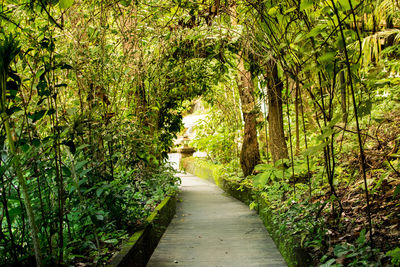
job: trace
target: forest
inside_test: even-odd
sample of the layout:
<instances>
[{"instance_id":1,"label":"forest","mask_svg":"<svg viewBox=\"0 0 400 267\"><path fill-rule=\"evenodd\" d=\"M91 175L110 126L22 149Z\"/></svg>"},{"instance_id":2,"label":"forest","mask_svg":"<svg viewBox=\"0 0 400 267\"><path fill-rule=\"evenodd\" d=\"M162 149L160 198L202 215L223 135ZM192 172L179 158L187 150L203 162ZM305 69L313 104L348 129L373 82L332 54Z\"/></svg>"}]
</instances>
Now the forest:
<instances>
[{"instance_id":1,"label":"forest","mask_svg":"<svg viewBox=\"0 0 400 267\"><path fill-rule=\"evenodd\" d=\"M40 0L0 0L0 111L0 266L99 266L107 263L121 242L146 223L145 218L166 196L177 192L179 181L168 161L168 154L174 146L174 140L184 132L182 120L198 100L205 108L206 118L195 127L196 137L190 142L195 149L208 153L205 162L223 167L223 175L255 188L279 214L280 230L301 235L301 244L312 256L314 266L400 266L400 21L400 4L392 0Z\"/></svg>"}]
</instances>

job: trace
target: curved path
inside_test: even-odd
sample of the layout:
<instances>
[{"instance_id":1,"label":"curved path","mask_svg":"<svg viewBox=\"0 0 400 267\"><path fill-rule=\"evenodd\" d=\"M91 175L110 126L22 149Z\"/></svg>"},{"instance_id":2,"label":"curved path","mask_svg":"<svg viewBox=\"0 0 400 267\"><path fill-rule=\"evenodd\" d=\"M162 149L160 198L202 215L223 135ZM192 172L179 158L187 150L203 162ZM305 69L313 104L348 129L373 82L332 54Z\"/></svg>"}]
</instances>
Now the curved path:
<instances>
[{"instance_id":1,"label":"curved path","mask_svg":"<svg viewBox=\"0 0 400 267\"><path fill-rule=\"evenodd\" d=\"M180 175L182 180L181 191L177 205L177 211L175 216L162 238L158 246L154 252L147 266L152 267L175 266L219 266L229 267L234 266L272 266L276 267L287 266L275 245L258 216L254 211L249 210L248 206L232 197L228 196L214 184L191 175Z\"/></svg>"}]
</instances>

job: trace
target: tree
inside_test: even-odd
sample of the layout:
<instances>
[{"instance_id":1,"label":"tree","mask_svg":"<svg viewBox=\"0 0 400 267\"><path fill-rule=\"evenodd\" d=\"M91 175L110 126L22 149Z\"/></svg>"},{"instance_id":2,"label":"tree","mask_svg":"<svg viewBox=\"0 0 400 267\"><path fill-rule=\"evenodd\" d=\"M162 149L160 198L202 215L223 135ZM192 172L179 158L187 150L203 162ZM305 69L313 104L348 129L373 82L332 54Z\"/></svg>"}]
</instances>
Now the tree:
<instances>
[{"instance_id":1,"label":"tree","mask_svg":"<svg viewBox=\"0 0 400 267\"><path fill-rule=\"evenodd\" d=\"M256 121L259 112L256 108L255 104L254 91L254 86L251 73L244 68L243 51L238 56L239 60L238 69L238 86L241 104L242 112L244 123L244 131L242 147L240 155L240 162L241 166L244 176L251 175L253 171L255 166L260 163L259 146L257 136Z\"/></svg>"},{"instance_id":2,"label":"tree","mask_svg":"<svg viewBox=\"0 0 400 267\"><path fill-rule=\"evenodd\" d=\"M267 71L268 89L267 97L268 97L269 108L269 112L268 117L270 138L269 139L271 152L273 161L275 162L281 159L288 158L288 152L285 138L284 133L283 121L282 100L282 96L283 82L279 79L278 72L277 64L271 59L268 66L269 70Z\"/></svg>"},{"instance_id":3,"label":"tree","mask_svg":"<svg viewBox=\"0 0 400 267\"><path fill-rule=\"evenodd\" d=\"M260 159L259 146L257 137L256 120L258 116L258 111L255 107L254 89L254 85L251 72L246 69L244 63L244 56L246 56L246 45L243 39L237 55L238 61L238 86L242 112L244 123L244 128L243 141L240 156L240 162L243 173L245 177L252 174L255 166L260 163ZM234 3L231 8L231 20L232 26L237 26L237 20L236 22L237 15L236 6Z\"/></svg>"}]
</instances>

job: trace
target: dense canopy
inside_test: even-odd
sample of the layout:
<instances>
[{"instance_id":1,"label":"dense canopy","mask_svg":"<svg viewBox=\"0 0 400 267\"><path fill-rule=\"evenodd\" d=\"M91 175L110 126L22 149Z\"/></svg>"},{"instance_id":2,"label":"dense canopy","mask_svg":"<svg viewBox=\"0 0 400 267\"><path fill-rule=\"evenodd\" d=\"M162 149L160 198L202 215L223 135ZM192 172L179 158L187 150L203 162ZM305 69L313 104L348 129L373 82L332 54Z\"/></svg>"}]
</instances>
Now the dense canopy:
<instances>
[{"instance_id":1,"label":"dense canopy","mask_svg":"<svg viewBox=\"0 0 400 267\"><path fill-rule=\"evenodd\" d=\"M35 263L39 266L93 264L106 264L123 239L143 225L148 214L165 196L177 190L178 180L166 161L178 134L183 134L182 118L191 112L194 101L202 102L207 117L195 127L196 134L191 145L207 154L207 161L223 166L225 175L256 188L282 216L282 231L292 231L303 235L302 245L312 254L314 264L341 264L349 266L400 264L400 178L400 63L400 5L395 0L279 0L85 0L1 0L0 5L0 87L1 91L0 164L0 265L31 265Z\"/></svg>"}]
</instances>

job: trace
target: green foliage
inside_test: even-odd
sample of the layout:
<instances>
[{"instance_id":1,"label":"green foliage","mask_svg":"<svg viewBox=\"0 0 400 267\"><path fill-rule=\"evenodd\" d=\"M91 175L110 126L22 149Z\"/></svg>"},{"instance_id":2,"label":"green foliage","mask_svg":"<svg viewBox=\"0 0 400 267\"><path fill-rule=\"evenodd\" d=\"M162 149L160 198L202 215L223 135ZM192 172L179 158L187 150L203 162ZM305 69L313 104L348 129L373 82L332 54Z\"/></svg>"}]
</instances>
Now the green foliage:
<instances>
[{"instance_id":1,"label":"green foliage","mask_svg":"<svg viewBox=\"0 0 400 267\"><path fill-rule=\"evenodd\" d=\"M255 167L255 170L260 172L260 173L254 176L254 185L261 187L263 187L267 184L271 184L271 182L276 181L281 181L289 177L290 170L289 170L282 165L280 166L282 167L276 167L272 164L260 164ZM277 165L281 165L279 164L277 163Z\"/></svg>"},{"instance_id":2,"label":"green foliage","mask_svg":"<svg viewBox=\"0 0 400 267\"><path fill-rule=\"evenodd\" d=\"M398 197L396 196L400 195L400 185L397 185L394 191L393 196L394 197Z\"/></svg>"},{"instance_id":3,"label":"green foliage","mask_svg":"<svg viewBox=\"0 0 400 267\"><path fill-rule=\"evenodd\" d=\"M191 143L191 145L201 151L207 152L207 154L214 163L226 164L230 162L236 162L239 154L239 150L238 143L241 138L240 134L242 123L238 117L238 114L232 107L233 102L237 101L235 93L236 88L228 88L220 85L207 95L207 99L211 102L214 100L208 98L212 96L217 99L224 96L224 99L217 102L212 105L206 117L196 125L193 129L195 135Z\"/></svg>"},{"instance_id":4,"label":"green foliage","mask_svg":"<svg viewBox=\"0 0 400 267\"><path fill-rule=\"evenodd\" d=\"M0 70L3 76L4 74L2 73L8 73L8 70L9 66L14 59L19 53L20 51L20 47L18 42L11 34L8 36L6 35L0 44Z\"/></svg>"},{"instance_id":5,"label":"green foliage","mask_svg":"<svg viewBox=\"0 0 400 267\"><path fill-rule=\"evenodd\" d=\"M74 0L60 0L59 3L60 8L64 9L68 8L72 6L74 2Z\"/></svg>"},{"instance_id":6,"label":"green foliage","mask_svg":"<svg viewBox=\"0 0 400 267\"><path fill-rule=\"evenodd\" d=\"M400 265L400 248L398 247L394 249L387 252L386 255L391 257L391 263L395 266L396 266Z\"/></svg>"},{"instance_id":7,"label":"green foliage","mask_svg":"<svg viewBox=\"0 0 400 267\"><path fill-rule=\"evenodd\" d=\"M355 245L346 243L336 245L333 249L333 253L336 259L330 259L320 266L381 266L381 260L378 255L380 254L378 249L373 249L367 244L366 239L366 231L364 228L360 233L359 237L356 241ZM325 256L320 261L324 261L329 257ZM336 264L339 260L340 264Z\"/></svg>"},{"instance_id":8,"label":"green foliage","mask_svg":"<svg viewBox=\"0 0 400 267\"><path fill-rule=\"evenodd\" d=\"M0 131L0 265L32 265L34 230L29 226L24 205L31 198L45 265L70 265L86 262L101 264L109 258L112 250L128 232L142 227L145 217L163 197L176 189L177 180L165 165L165 158L182 126L185 103L200 96L209 106L207 118L196 127L193 146L207 153L213 163L222 163L222 167L214 168L212 174L220 180L222 171L243 188L255 186L259 195L281 214L277 216L281 232L300 233L303 246L327 252L327 233L321 218L329 213L323 205L340 205L341 197L347 193L335 189L351 188L359 177L357 133L361 135L359 143L367 151L366 164L370 183L363 188L377 198L388 180L398 174L399 162L386 157L398 156L397 137L396 126L389 127L386 140L381 130L396 119L400 96L400 53L398 25L400 21L399 6L393 1L365 2L343 0L323 1L237 1L232 7L222 1L203 1L201 5L195 1L90 1L56 0L49 1L5 0L0 4L0 77L2 97L2 127ZM257 174L242 181L237 170L243 132L242 104L239 95L237 75L238 55L243 58L254 82L258 82L259 96L268 95L270 66L273 61L278 65L278 84L282 85L282 104L287 116L282 119L284 130L282 134L289 145L291 157L274 163L264 163L257 166ZM355 244L341 244L334 247L335 259L324 259L326 266L345 260L345 264L359 265L373 260L364 233ZM265 103L264 115L267 119L257 118L259 141L266 142L262 149L268 160L266 128L271 119L268 110L270 102L257 98L255 112ZM398 201L400 186L396 184L391 201ZM379 156L387 158L375 168ZM396 262L398 250L390 254Z\"/></svg>"},{"instance_id":9,"label":"green foliage","mask_svg":"<svg viewBox=\"0 0 400 267\"><path fill-rule=\"evenodd\" d=\"M289 166L292 164L288 159L283 159L278 161L274 164L265 164L265 163L257 165L255 169L259 173L253 177L254 185L263 188L268 185L271 185L275 182L293 182L295 183L299 181L303 183L308 183L308 176L320 170L320 167L312 160L307 163L307 159L302 157L294 158L293 166Z\"/></svg>"},{"instance_id":10,"label":"green foliage","mask_svg":"<svg viewBox=\"0 0 400 267\"><path fill-rule=\"evenodd\" d=\"M28 194L37 226L43 265L79 264L85 262L104 263L109 259L116 247L127 234L142 227L146 217L165 196L176 191L179 182L170 168L166 167L165 157L181 127L183 102L204 93L215 81L217 64L211 64L200 56L194 55L189 59L174 53L176 46L185 36L167 39L159 26L169 20L168 15L156 8L133 7L127 0L122 6L105 5L101 2L62 1L22 1L3 1L0 6L0 38L2 104L2 123L6 118L10 123L10 135L15 143L16 156L11 153L11 142L7 141L4 126L0 132L1 155L0 175L0 265L33 265L33 229L29 226L24 205L26 201L23 185L16 177L19 172L26 181ZM133 10L140 10L138 16L156 15L138 24L126 23ZM126 39L125 24L137 39ZM187 45L182 51L186 54L194 50ZM160 36L159 42L154 42L154 36ZM139 38L143 45L137 46Z\"/></svg>"},{"instance_id":11,"label":"green foliage","mask_svg":"<svg viewBox=\"0 0 400 267\"><path fill-rule=\"evenodd\" d=\"M199 123L193 130L197 133L195 139L190 143L196 148L201 151L207 152L208 156L216 163L227 163L233 161L237 153L237 145L236 143L237 135L235 131L230 131L224 127L220 124L216 126L217 130L213 126L214 121L207 117L203 122ZM213 134L209 134L207 133L213 132Z\"/></svg>"}]
</instances>

